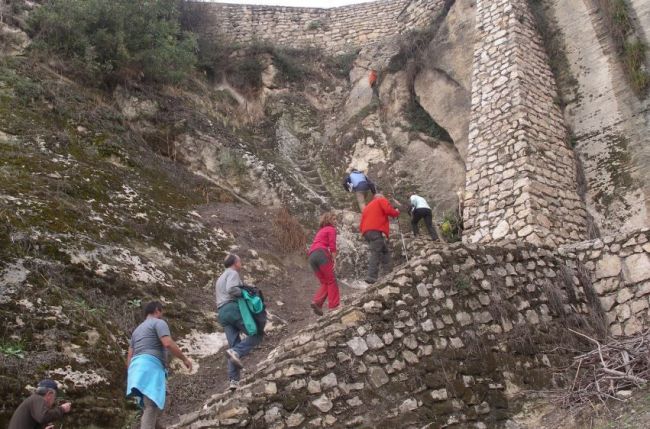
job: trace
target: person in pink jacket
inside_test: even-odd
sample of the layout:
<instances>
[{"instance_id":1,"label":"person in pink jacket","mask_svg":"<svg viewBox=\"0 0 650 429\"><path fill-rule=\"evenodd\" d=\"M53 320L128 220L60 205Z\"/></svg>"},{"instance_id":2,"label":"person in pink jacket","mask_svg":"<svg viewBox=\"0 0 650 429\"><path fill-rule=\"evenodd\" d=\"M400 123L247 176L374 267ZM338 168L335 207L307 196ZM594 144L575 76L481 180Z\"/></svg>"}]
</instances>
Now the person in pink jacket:
<instances>
[{"instance_id":1,"label":"person in pink jacket","mask_svg":"<svg viewBox=\"0 0 650 429\"><path fill-rule=\"evenodd\" d=\"M318 316L323 314L322 307L325 301L328 300L328 308L331 310L337 308L340 302L339 291L335 276L336 236L336 215L330 211L321 216L319 224L320 228L316 234L308 253L309 257L308 259L310 266L321 284L312 300L311 307Z\"/></svg>"}]
</instances>

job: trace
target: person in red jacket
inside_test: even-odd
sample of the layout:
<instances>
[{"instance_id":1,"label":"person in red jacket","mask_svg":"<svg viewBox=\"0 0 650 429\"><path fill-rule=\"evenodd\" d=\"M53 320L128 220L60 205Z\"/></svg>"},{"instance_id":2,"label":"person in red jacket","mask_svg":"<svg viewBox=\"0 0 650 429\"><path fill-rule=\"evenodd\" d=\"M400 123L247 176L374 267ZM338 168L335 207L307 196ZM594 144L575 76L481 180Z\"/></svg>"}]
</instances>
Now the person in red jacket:
<instances>
[{"instance_id":1,"label":"person in red jacket","mask_svg":"<svg viewBox=\"0 0 650 429\"><path fill-rule=\"evenodd\" d=\"M328 308L332 310L338 307L340 302L339 290L335 276L336 236L336 217L334 213L329 212L322 215L319 222L320 228L316 234L308 252L309 256L309 263L320 283L320 286L312 300L311 307L317 315L323 315L322 308L325 301L328 300Z\"/></svg>"},{"instance_id":2,"label":"person in red jacket","mask_svg":"<svg viewBox=\"0 0 650 429\"><path fill-rule=\"evenodd\" d=\"M380 194L376 194L373 199L364 209L361 216L360 231L362 235L367 242L369 247L369 251L368 272L365 281L370 284L375 283L378 277L380 262L386 271L390 269L390 256L387 244L387 239L389 235L389 217L396 218L399 216L399 210L395 209L384 196Z\"/></svg>"}]
</instances>

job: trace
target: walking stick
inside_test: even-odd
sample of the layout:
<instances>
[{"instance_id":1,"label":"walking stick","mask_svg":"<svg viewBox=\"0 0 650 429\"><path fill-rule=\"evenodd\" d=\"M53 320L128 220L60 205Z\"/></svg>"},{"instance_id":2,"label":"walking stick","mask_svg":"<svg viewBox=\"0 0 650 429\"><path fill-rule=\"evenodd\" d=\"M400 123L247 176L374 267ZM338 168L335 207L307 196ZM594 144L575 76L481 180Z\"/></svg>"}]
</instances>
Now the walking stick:
<instances>
[{"instance_id":1,"label":"walking stick","mask_svg":"<svg viewBox=\"0 0 650 429\"><path fill-rule=\"evenodd\" d=\"M406 248L404 236L402 232L401 231L399 215L396 220L397 226L397 230L401 238L401 242L403 247L403 251L406 261L409 262L409 260ZM393 183L391 181L390 185L392 190L393 196L393 203L399 206L401 206L401 205L395 198L396 193L395 190Z\"/></svg>"}]
</instances>

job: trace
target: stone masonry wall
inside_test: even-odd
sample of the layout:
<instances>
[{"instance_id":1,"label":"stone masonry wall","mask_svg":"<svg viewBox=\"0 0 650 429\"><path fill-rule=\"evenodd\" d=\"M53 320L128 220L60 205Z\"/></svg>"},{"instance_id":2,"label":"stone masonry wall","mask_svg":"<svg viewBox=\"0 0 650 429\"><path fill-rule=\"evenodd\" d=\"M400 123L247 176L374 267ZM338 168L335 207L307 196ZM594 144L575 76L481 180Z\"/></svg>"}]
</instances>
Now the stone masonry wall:
<instances>
[{"instance_id":1,"label":"stone masonry wall","mask_svg":"<svg viewBox=\"0 0 650 429\"><path fill-rule=\"evenodd\" d=\"M271 42L278 45L293 47L318 47L332 53L349 50L376 42L403 32L428 25L443 8L445 0L381 0L374 2L327 9L239 5L194 1L194 5L207 17L200 31L211 37L225 37L235 43L248 43L255 40Z\"/></svg>"},{"instance_id":2,"label":"stone masonry wall","mask_svg":"<svg viewBox=\"0 0 650 429\"><path fill-rule=\"evenodd\" d=\"M412 428L445 426L483 428L502 425L519 407L518 391L560 386L564 380L548 367L566 364L570 357L544 353L559 345L566 326L587 316L591 308L577 278L551 251L526 245L508 244L503 249L457 244L442 249L421 241L413 253L413 258L348 305L321 318L280 345L242 383L242 387L234 393L214 395L199 411L182 417L176 428L261 427L271 428L312 427Z\"/></svg>"},{"instance_id":3,"label":"stone masonry wall","mask_svg":"<svg viewBox=\"0 0 650 429\"><path fill-rule=\"evenodd\" d=\"M472 89L472 113L470 125L464 210L465 242L481 243L519 239L538 245L554 247L561 244L584 240L586 233L586 212L576 190L576 168L573 151L566 144L567 133L560 110L556 103L556 86L548 64L548 60L525 0L477 0L477 41L475 47Z\"/></svg>"},{"instance_id":4,"label":"stone masonry wall","mask_svg":"<svg viewBox=\"0 0 650 429\"><path fill-rule=\"evenodd\" d=\"M568 259L570 265L576 270L580 269L591 279L595 291L598 295L603 309L606 313L607 324L611 335L616 336L637 334L650 327L650 229L646 228L616 238L612 236L567 246L563 246L558 250L558 254Z\"/></svg>"}]
</instances>

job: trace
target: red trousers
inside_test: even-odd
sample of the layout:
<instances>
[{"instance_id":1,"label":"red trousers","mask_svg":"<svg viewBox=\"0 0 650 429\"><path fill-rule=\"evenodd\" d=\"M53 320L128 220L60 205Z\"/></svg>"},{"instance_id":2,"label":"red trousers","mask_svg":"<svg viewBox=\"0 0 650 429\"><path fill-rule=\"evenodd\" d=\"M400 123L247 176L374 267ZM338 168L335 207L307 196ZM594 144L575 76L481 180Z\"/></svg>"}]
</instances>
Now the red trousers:
<instances>
[{"instance_id":1,"label":"red trousers","mask_svg":"<svg viewBox=\"0 0 650 429\"><path fill-rule=\"evenodd\" d=\"M313 302L320 307L322 307L326 299L328 302L328 308L333 309L339 306L340 301L339 290L335 277L333 261L330 258L327 263L319 266L317 270L313 270L320 283L320 286L313 298Z\"/></svg>"}]
</instances>

